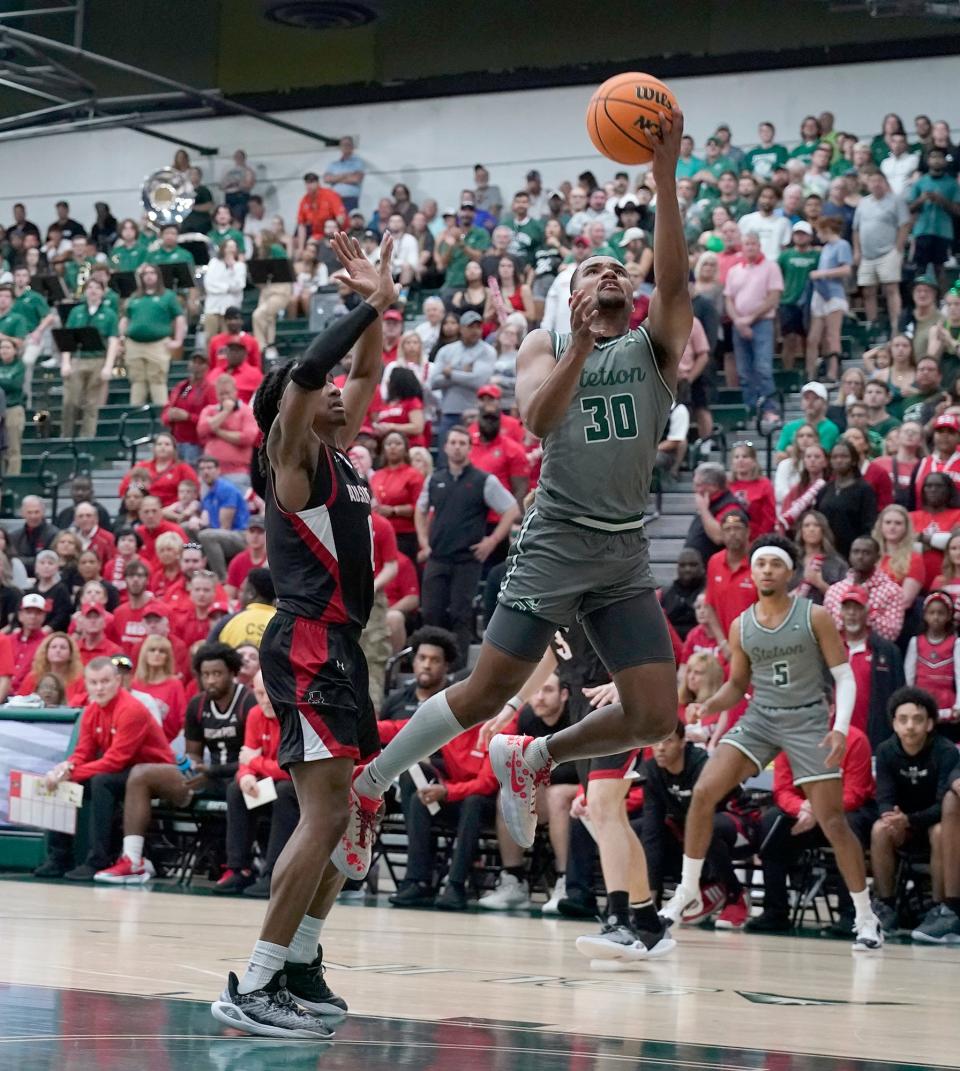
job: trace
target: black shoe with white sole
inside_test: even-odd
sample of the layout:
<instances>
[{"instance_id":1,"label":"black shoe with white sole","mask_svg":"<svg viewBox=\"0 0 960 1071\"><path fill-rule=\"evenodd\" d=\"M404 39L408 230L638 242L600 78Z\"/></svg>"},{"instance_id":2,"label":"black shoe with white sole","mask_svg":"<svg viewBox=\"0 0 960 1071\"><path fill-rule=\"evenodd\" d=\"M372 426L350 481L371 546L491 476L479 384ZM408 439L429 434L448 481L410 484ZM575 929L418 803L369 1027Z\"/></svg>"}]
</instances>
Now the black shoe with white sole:
<instances>
[{"instance_id":1,"label":"black shoe with white sole","mask_svg":"<svg viewBox=\"0 0 960 1071\"><path fill-rule=\"evenodd\" d=\"M321 1019L299 1007L287 989L285 973L278 971L264 987L246 994L239 994L237 977L232 971L228 976L227 986L218 1000L211 1003L211 1012L214 1018L225 1025L262 1037L326 1040L335 1034Z\"/></svg>"},{"instance_id":2,"label":"black shoe with white sole","mask_svg":"<svg viewBox=\"0 0 960 1071\"><path fill-rule=\"evenodd\" d=\"M318 946L318 955L310 964L286 962L283 969L286 976L288 991L298 1004L321 1017L337 1019L345 1017L348 1011L347 1003L332 991L325 981L322 959L322 947Z\"/></svg>"}]
</instances>

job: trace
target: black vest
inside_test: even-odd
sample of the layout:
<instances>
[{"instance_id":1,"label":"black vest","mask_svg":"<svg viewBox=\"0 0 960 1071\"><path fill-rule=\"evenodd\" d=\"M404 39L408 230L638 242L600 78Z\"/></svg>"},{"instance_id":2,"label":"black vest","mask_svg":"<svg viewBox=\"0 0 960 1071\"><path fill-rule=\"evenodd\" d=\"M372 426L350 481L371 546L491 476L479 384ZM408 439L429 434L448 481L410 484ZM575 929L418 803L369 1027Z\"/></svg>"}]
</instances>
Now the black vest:
<instances>
[{"instance_id":1,"label":"black vest","mask_svg":"<svg viewBox=\"0 0 960 1071\"><path fill-rule=\"evenodd\" d=\"M439 469L432 475L429 485L429 504L434 512L430 533L431 560L448 563L466 562L474 559L470 548L486 536L486 520L488 509L484 497L484 486L490 474L468 464L456 479L448 469Z\"/></svg>"}]
</instances>

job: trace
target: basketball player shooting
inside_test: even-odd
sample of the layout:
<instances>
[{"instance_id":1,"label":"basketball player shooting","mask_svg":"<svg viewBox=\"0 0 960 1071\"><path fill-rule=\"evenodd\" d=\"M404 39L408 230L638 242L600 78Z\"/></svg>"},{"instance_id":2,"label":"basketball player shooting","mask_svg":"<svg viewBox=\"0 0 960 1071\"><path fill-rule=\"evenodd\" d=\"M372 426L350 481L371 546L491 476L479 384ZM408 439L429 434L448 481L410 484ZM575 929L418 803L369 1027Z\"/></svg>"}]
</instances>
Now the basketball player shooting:
<instances>
[{"instance_id":1,"label":"basketball player shooting","mask_svg":"<svg viewBox=\"0 0 960 1071\"><path fill-rule=\"evenodd\" d=\"M696 913L700 905L700 876L712 829L715 806L744 779L763 770L782 749L788 757L796 785L804 791L817 823L835 851L836 861L855 906L854 951L873 951L883 946L882 930L870 904L862 847L845 820L840 767L856 698L856 685L845 648L828 611L804 598L789 595L788 589L796 567L796 551L790 542L775 535L758 538L751 552L751 572L760 600L736 619L729 630L731 677L713 697L698 706L699 718L733 708L750 690L751 704L733 729L723 736L696 784L685 826L681 884L661 914L670 923L680 922L685 912ZM832 674L836 687L836 713L831 729L825 690Z\"/></svg>"},{"instance_id":2,"label":"basketball player shooting","mask_svg":"<svg viewBox=\"0 0 960 1071\"><path fill-rule=\"evenodd\" d=\"M659 437L673 401L678 365L692 327L686 242L676 194L675 174L683 123L679 109L669 119L661 112L652 165L659 197L653 252L657 284L645 325L629 330L634 291L625 267L613 257L591 256L579 266L572 279L570 335L535 330L524 339L518 359L517 400L525 425L544 442L541 482L511 553L500 596L471 676L426 701L380 757L363 768L354 783L350 824L332 859L350 877L364 877L371 861L370 820L393 779L464 730L496 714L530 676L555 633L578 617L616 684L621 702L597 709L575 725L543 739L494 736L489 754L501 786L501 808L509 833L522 847L532 844L536 828L535 793L555 763L615 755L662 739L675 730L677 703L676 671L668 632L655 593L643 517Z\"/></svg>"},{"instance_id":3,"label":"basketball player shooting","mask_svg":"<svg viewBox=\"0 0 960 1071\"><path fill-rule=\"evenodd\" d=\"M380 315L397 297L391 274L392 238L388 232L381 243L379 268L369 262L356 241L341 233L330 241L345 271L344 281L365 300L311 342L301 362L271 371L259 388L252 407L265 440L267 550L277 594L277 611L264 632L260 649L263 680L281 728L279 762L291 773L300 807L300 820L275 866L266 918L242 980L230 973L226 989L210 1008L215 1018L228 1025L260 1036L322 1039L333 1035L322 1016L343 1018L347 1005L325 985L319 939L322 926L344 879L329 859L348 821L350 790L355 763L368 761L380 748L376 719L368 693L367 666L358 641L374 600L370 490L344 454L359 430L381 378L382 329ZM331 371L355 345L354 359L342 391L332 382Z\"/></svg>"}]
</instances>

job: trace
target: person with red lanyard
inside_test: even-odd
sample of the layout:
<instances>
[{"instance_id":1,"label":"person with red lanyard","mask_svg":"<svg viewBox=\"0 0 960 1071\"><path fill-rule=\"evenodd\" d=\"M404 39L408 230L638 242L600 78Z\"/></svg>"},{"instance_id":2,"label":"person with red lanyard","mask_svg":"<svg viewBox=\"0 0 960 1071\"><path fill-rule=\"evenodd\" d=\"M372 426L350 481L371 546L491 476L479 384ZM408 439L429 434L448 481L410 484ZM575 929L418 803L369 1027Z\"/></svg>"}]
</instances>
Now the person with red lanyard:
<instances>
[{"instance_id":1,"label":"person with red lanyard","mask_svg":"<svg viewBox=\"0 0 960 1071\"><path fill-rule=\"evenodd\" d=\"M202 452L197 433L197 426L200 414L205 407L216 403L216 392L206 384L206 376L209 369L206 357L200 350L191 355L189 365L189 377L177 383L171 391L169 398L161 413L160 419L170 430L177 444L179 455L184 462L195 463Z\"/></svg>"},{"instance_id":2,"label":"person with red lanyard","mask_svg":"<svg viewBox=\"0 0 960 1071\"><path fill-rule=\"evenodd\" d=\"M403 435L395 430L385 436L382 447L385 466L371 473L369 480L375 499L374 510L388 520L394 532L399 550L415 563L419 547L413 517L417 501L422 490L424 479L423 475L410 464L408 445Z\"/></svg>"},{"instance_id":3,"label":"person with red lanyard","mask_svg":"<svg viewBox=\"0 0 960 1071\"><path fill-rule=\"evenodd\" d=\"M773 486L770 480L762 475L755 448L751 442L741 441L734 444L731 459L731 479L728 485L729 490L742 501L749 517L749 537L751 542L762 534L772 532L776 522L776 506Z\"/></svg>"},{"instance_id":4,"label":"person with red lanyard","mask_svg":"<svg viewBox=\"0 0 960 1071\"><path fill-rule=\"evenodd\" d=\"M947 472L956 487L960 487L960 425L960 418L953 414L943 413L933 421L933 452L921 460L917 470L914 483L919 507L921 490L928 475L935 472Z\"/></svg>"},{"instance_id":5,"label":"person with red lanyard","mask_svg":"<svg viewBox=\"0 0 960 1071\"><path fill-rule=\"evenodd\" d=\"M920 506L909 515L919 541L923 546L925 574L924 588L929 590L943 566L943 552L953 530L960 525L960 508L956 507L957 499L956 486L948 472L932 472L925 477L922 484L917 483Z\"/></svg>"},{"instance_id":6,"label":"person with red lanyard","mask_svg":"<svg viewBox=\"0 0 960 1071\"><path fill-rule=\"evenodd\" d=\"M178 452L178 444L172 432L163 431L154 436L153 445L153 455L149 460L138 462L136 468L145 470L150 474L151 480L147 490L149 494L159 499L163 508L170 506L177 500L179 482L185 479L197 481L197 473L191 465L179 459ZM121 482L117 493L122 499L131 483L131 473L127 473Z\"/></svg>"},{"instance_id":7,"label":"person with red lanyard","mask_svg":"<svg viewBox=\"0 0 960 1071\"><path fill-rule=\"evenodd\" d=\"M30 673L35 655L46 635L43 628L46 615L46 601L42 594L28 593L21 600L18 612L19 628L15 629L0 647L7 646L11 648L12 670L10 681L10 694L17 695L26 694L20 691L24 680Z\"/></svg>"},{"instance_id":8,"label":"person with red lanyard","mask_svg":"<svg viewBox=\"0 0 960 1071\"><path fill-rule=\"evenodd\" d=\"M954 622L955 603L946 592L932 591L923 601L923 631L909 640L904 663L906 683L930 693L935 699L939 714L939 730L944 731L947 722L951 729L945 733L955 741L960 735L960 710L957 705L960 692L960 648Z\"/></svg>"},{"instance_id":9,"label":"person with red lanyard","mask_svg":"<svg viewBox=\"0 0 960 1071\"><path fill-rule=\"evenodd\" d=\"M747 515L740 509L726 513L720 526L725 548L710 557L706 569L705 603L709 617L709 628L716 640L723 660L729 661L728 634L734 620L757 601L757 591L753 580L748 552L750 541Z\"/></svg>"},{"instance_id":10,"label":"person with red lanyard","mask_svg":"<svg viewBox=\"0 0 960 1071\"><path fill-rule=\"evenodd\" d=\"M503 412L501 388L494 384L487 384L480 387L477 391L477 398L479 415L498 413L500 417L501 434L521 445L525 443L526 431L521 421L515 417ZM472 441L476 442L479 436L479 424L476 420L468 426Z\"/></svg>"}]
</instances>

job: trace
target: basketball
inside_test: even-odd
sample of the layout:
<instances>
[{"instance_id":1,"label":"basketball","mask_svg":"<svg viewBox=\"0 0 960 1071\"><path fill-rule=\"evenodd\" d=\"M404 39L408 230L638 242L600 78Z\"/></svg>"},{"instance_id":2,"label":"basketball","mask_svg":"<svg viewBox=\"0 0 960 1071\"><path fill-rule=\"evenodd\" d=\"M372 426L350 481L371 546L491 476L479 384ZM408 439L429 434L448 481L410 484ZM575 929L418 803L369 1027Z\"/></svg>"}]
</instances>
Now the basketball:
<instances>
[{"instance_id":1,"label":"basketball","mask_svg":"<svg viewBox=\"0 0 960 1071\"><path fill-rule=\"evenodd\" d=\"M659 112L670 117L677 104L675 96L666 84L649 74L637 72L627 72L612 77L599 86L591 98L587 112L587 130L592 143L601 154L618 163L632 165L647 163L652 159L654 142L659 134Z\"/></svg>"}]
</instances>

